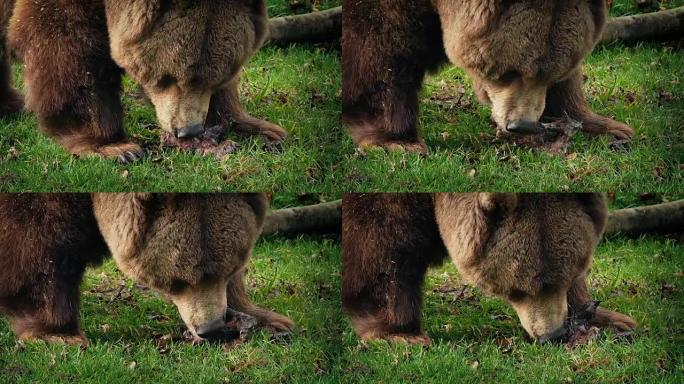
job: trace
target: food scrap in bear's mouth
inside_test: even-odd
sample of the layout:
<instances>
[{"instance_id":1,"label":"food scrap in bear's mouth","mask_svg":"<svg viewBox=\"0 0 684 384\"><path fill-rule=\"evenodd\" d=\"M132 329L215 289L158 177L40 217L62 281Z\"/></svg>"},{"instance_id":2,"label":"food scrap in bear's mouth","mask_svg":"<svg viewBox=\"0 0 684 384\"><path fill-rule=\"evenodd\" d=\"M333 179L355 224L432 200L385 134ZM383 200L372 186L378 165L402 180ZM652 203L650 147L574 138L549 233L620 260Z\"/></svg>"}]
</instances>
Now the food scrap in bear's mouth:
<instances>
[{"instance_id":1,"label":"food scrap in bear's mouth","mask_svg":"<svg viewBox=\"0 0 684 384\"><path fill-rule=\"evenodd\" d=\"M574 313L568 320L568 333L565 339L565 347L567 351L572 351L575 347L588 344L595 339L599 335L600 331L598 327L591 325L591 321L595 316L600 302L596 301L591 301Z\"/></svg>"},{"instance_id":2,"label":"food scrap in bear's mouth","mask_svg":"<svg viewBox=\"0 0 684 384\"><path fill-rule=\"evenodd\" d=\"M183 341L196 345L207 343L223 344L225 351L234 346L242 344L250 339L254 333L259 327L258 321L255 317L248 314L230 309L228 309L225 316L226 319L225 326L221 329L204 338L193 335L190 331L185 331L183 335ZM271 334L271 340L281 340L285 339L289 336L289 332L277 332L270 328Z\"/></svg>"},{"instance_id":3,"label":"food scrap in bear's mouth","mask_svg":"<svg viewBox=\"0 0 684 384\"><path fill-rule=\"evenodd\" d=\"M183 151L194 152L200 155L212 155L220 160L233 153L237 150L238 144L230 140L220 142L220 138L223 132L223 127L219 125L205 129L201 135L190 139L179 139L169 132L162 132L160 136L162 146L166 148L176 148Z\"/></svg>"},{"instance_id":4,"label":"food scrap in bear's mouth","mask_svg":"<svg viewBox=\"0 0 684 384\"><path fill-rule=\"evenodd\" d=\"M538 132L529 134L516 134L499 130L497 133L498 138L508 139L517 145L561 155L567 154L570 144L570 140L574 134L582 129L583 123L573 119L567 116L545 123L541 123Z\"/></svg>"},{"instance_id":5,"label":"food scrap in bear's mouth","mask_svg":"<svg viewBox=\"0 0 684 384\"><path fill-rule=\"evenodd\" d=\"M587 344L591 343L594 339L598 337L600 330L598 327L587 324L583 324L574 327L569 336L568 340L565 344L566 351L571 351L578 346Z\"/></svg>"}]
</instances>

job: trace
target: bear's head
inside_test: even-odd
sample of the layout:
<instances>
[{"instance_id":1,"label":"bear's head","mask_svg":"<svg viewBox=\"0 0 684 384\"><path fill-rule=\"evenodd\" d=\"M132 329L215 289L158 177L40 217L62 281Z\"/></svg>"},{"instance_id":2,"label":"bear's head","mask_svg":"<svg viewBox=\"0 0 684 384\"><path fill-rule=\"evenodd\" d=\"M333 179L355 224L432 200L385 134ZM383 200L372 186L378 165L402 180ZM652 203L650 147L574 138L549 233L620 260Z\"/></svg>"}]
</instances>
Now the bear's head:
<instances>
[{"instance_id":1,"label":"bear's head","mask_svg":"<svg viewBox=\"0 0 684 384\"><path fill-rule=\"evenodd\" d=\"M501 0L469 1L454 8L452 0L433 0L438 8L443 26L446 51L451 61L465 69L473 81L475 92L482 103L491 104L493 119L501 131L522 133L538 131L540 119L545 109L547 93L551 86L566 79L579 68L584 57L590 53L602 34L607 19L607 6L604 0L570 0L540 1L530 0L510 2Z\"/></svg>"},{"instance_id":2,"label":"bear's head","mask_svg":"<svg viewBox=\"0 0 684 384\"><path fill-rule=\"evenodd\" d=\"M484 193L466 197L444 194L437 197L437 216L441 232L450 255L464 278L489 293L506 299L516 311L524 328L531 337L540 343L564 337L572 320L568 305L568 293L576 279L584 278L591 262L593 253L603 233L607 218L607 210L605 200L601 194L490 194ZM455 209L453 203L466 204L468 209Z\"/></svg>"},{"instance_id":3,"label":"bear's head","mask_svg":"<svg viewBox=\"0 0 684 384\"><path fill-rule=\"evenodd\" d=\"M230 280L245 268L253 246L260 233L267 206L266 197L261 195L199 194L178 195L168 194L94 194L94 209L100 230L120 270L133 279L155 290L171 300L176 305L183 320L193 335L202 338L209 337L224 326L227 307L226 290Z\"/></svg>"},{"instance_id":4,"label":"bear's head","mask_svg":"<svg viewBox=\"0 0 684 384\"><path fill-rule=\"evenodd\" d=\"M105 0L112 59L141 85L155 107L159 123L162 128L180 138L188 138L202 134L213 94L235 79L244 64L265 39L267 15L263 0L227 0L215 1L161 0Z\"/></svg>"}]
</instances>

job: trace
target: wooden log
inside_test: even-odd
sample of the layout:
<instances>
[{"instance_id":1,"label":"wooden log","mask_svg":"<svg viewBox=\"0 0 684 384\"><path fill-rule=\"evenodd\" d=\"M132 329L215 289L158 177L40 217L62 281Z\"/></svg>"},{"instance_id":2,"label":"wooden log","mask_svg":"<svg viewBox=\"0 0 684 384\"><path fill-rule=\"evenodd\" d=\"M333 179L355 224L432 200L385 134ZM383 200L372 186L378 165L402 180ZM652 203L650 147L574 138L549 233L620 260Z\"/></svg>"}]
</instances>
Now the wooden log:
<instances>
[{"instance_id":1,"label":"wooden log","mask_svg":"<svg viewBox=\"0 0 684 384\"><path fill-rule=\"evenodd\" d=\"M292 235L311 233L339 233L341 226L341 201L336 201L316 205L276 210L271 211L267 217L262 233L267 235L271 234Z\"/></svg>"},{"instance_id":2,"label":"wooden log","mask_svg":"<svg viewBox=\"0 0 684 384\"><path fill-rule=\"evenodd\" d=\"M609 20L601 42L606 43L617 41L631 42L644 40L663 39L676 39L684 36L684 6L663 11L636 15L613 18ZM270 42L279 45L283 45L298 41L318 41L340 37L342 28L342 6L324 11L300 15L280 17L271 19L269 23L270 29Z\"/></svg>"},{"instance_id":3,"label":"wooden log","mask_svg":"<svg viewBox=\"0 0 684 384\"><path fill-rule=\"evenodd\" d=\"M668 203L611 211L606 230L606 235L618 234L622 234L631 236L652 233L679 233L684 232L684 200L681 200Z\"/></svg>"},{"instance_id":4,"label":"wooden log","mask_svg":"<svg viewBox=\"0 0 684 384\"><path fill-rule=\"evenodd\" d=\"M606 231L606 235L622 234L630 236L653 233L679 233L684 232L684 199L674 202L612 211L609 215ZM322 204L272 211L267 218L263 234L274 234L295 235L309 233L339 233L341 226L341 200Z\"/></svg>"},{"instance_id":5,"label":"wooden log","mask_svg":"<svg viewBox=\"0 0 684 384\"><path fill-rule=\"evenodd\" d=\"M650 13L615 18L611 19L608 24L601 40L602 43L608 43L616 41L634 42L635 41L665 39L672 40L684 37L684 7L679 7L673 9Z\"/></svg>"},{"instance_id":6,"label":"wooden log","mask_svg":"<svg viewBox=\"0 0 684 384\"><path fill-rule=\"evenodd\" d=\"M323 11L300 15L281 17L270 19L269 24L269 41L274 44L283 45L299 41L322 41L340 37L342 29L342 7L338 7Z\"/></svg>"}]
</instances>

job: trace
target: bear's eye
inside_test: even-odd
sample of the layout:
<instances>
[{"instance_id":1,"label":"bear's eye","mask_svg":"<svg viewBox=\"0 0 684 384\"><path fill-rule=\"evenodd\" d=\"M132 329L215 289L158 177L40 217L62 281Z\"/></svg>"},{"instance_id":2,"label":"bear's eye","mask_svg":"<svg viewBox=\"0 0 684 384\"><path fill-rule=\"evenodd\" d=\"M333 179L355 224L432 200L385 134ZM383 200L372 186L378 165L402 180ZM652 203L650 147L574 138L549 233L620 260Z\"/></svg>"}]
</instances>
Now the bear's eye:
<instances>
[{"instance_id":1,"label":"bear's eye","mask_svg":"<svg viewBox=\"0 0 684 384\"><path fill-rule=\"evenodd\" d=\"M512 302L515 302L520 301L525 298L526 294L526 293L520 290L513 289L508 295L508 300Z\"/></svg>"},{"instance_id":2,"label":"bear's eye","mask_svg":"<svg viewBox=\"0 0 684 384\"><path fill-rule=\"evenodd\" d=\"M184 281L179 279L176 279L171 282L170 290L172 294L176 294L182 291L188 287L189 285L188 283Z\"/></svg>"},{"instance_id":3,"label":"bear's eye","mask_svg":"<svg viewBox=\"0 0 684 384\"><path fill-rule=\"evenodd\" d=\"M502 83L503 84L508 84L516 80L521 77L521 75L518 71L514 70L508 70L510 71L506 71L503 75L499 77L498 82Z\"/></svg>"},{"instance_id":4,"label":"bear's eye","mask_svg":"<svg viewBox=\"0 0 684 384\"><path fill-rule=\"evenodd\" d=\"M169 75L164 75L157 81L156 86L157 88L162 90L168 88L176 83L176 80L173 76Z\"/></svg>"}]
</instances>

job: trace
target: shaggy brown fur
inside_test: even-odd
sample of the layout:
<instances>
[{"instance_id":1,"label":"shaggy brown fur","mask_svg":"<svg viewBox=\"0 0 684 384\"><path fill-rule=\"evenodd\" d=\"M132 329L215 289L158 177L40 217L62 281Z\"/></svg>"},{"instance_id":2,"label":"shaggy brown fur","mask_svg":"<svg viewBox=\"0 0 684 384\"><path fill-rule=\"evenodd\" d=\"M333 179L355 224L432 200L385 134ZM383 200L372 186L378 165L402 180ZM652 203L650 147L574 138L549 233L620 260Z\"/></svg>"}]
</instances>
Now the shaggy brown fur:
<instances>
[{"instance_id":1,"label":"shaggy brown fur","mask_svg":"<svg viewBox=\"0 0 684 384\"><path fill-rule=\"evenodd\" d=\"M422 286L427 267L441 263L449 254L463 278L488 293L506 299L517 312L524 327L531 337L539 341L551 340L564 335L568 319L585 308L591 301L585 282L593 251L603 232L607 215L605 203L601 195L527 194L347 194L343 202L343 305L362 339L383 338L426 343L430 340L422 331L420 323ZM593 322L600 325L612 325L622 329L636 326L630 317L600 308Z\"/></svg>"},{"instance_id":2,"label":"shaggy brown fur","mask_svg":"<svg viewBox=\"0 0 684 384\"><path fill-rule=\"evenodd\" d=\"M190 331L197 337L210 337L212 332L224 326L224 316L227 306L256 317L260 324L282 330L290 329L293 324L287 317L254 306L247 297L243 280L244 270L254 244L261 231L267 207L266 196L246 194L193 195L146 194L44 195L24 195L6 194L0 197L0 309L9 316L17 337L24 339L62 340L71 343L88 344L79 327L79 285L87 264L100 262L107 252L107 243L118 266L125 274L170 298L177 306Z\"/></svg>"},{"instance_id":3,"label":"shaggy brown fur","mask_svg":"<svg viewBox=\"0 0 684 384\"><path fill-rule=\"evenodd\" d=\"M9 30L10 45L24 62L28 107L37 114L43 130L75 155L93 153L126 161L136 160L143 153L139 146L128 141L122 126L122 107L119 99L122 68L140 84L155 106L160 126L180 138L188 138L201 134L206 124L227 124L232 118L242 130L261 135L272 141L280 141L285 135L284 130L276 125L251 117L243 110L237 97L237 87L242 66L261 45L267 35L267 15L264 0L183 1L141 0L101 0L95 1L17 0ZM13 3L4 0L2 12L6 14Z\"/></svg>"},{"instance_id":4,"label":"shaggy brown fur","mask_svg":"<svg viewBox=\"0 0 684 384\"><path fill-rule=\"evenodd\" d=\"M63 340L69 343L85 343L86 339L79 328L79 284L87 264L100 262L108 250L97 228L97 224L92 213L92 203L89 195L35 195L1 194L0 199L0 310L10 317L12 328L19 339L30 339Z\"/></svg>"},{"instance_id":5,"label":"shaggy brown fur","mask_svg":"<svg viewBox=\"0 0 684 384\"><path fill-rule=\"evenodd\" d=\"M10 61L10 53L6 43L5 37L7 32L7 27L15 0L0 0L0 118L22 111L23 105L23 99L12 87Z\"/></svg>"},{"instance_id":6,"label":"shaggy brown fur","mask_svg":"<svg viewBox=\"0 0 684 384\"><path fill-rule=\"evenodd\" d=\"M630 137L633 132L628 126L596 115L588 109L582 90L581 61L591 50L602 33L606 18L605 1L563 0L546 1L530 0L512 2L497 0L455 2L451 0L345 0L343 20L343 116L357 145L404 149L423 152L427 150L417 131L418 95L426 71L436 68L448 59L465 70L473 80L475 91L481 101L492 105L492 116L500 131L522 133L537 128L540 118L548 119L569 116L584 123L583 131L594 133L606 133L622 139Z\"/></svg>"}]
</instances>

